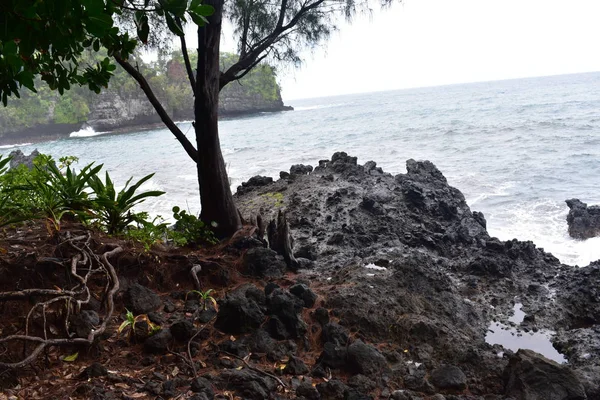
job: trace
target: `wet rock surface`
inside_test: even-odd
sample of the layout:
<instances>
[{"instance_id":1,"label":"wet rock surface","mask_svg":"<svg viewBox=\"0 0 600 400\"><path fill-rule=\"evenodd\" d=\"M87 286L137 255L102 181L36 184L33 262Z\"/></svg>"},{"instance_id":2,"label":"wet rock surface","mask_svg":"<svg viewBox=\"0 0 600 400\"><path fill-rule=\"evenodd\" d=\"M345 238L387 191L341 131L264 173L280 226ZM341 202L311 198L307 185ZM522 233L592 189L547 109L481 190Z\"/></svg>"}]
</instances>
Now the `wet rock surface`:
<instances>
[{"instance_id":1,"label":"wet rock surface","mask_svg":"<svg viewBox=\"0 0 600 400\"><path fill-rule=\"evenodd\" d=\"M282 174L282 179L235 195L243 216L250 221L259 214L264 222L276 218L279 209L284 209L290 226L295 256L312 261L312 269L299 269L297 278L310 283L310 289L324 298L318 309L310 313L309 330L291 333L275 313L268 318L276 321L266 328L272 337L287 331L289 338L300 337L317 329L323 347L314 365L308 365L314 378L338 371L355 376L373 375L376 388L367 389L363 386L339 388L331 381L317 390L321 398L341 398L385 393L392 398L447 398L458 399L505 398L505 372L513 354L512 343L486 343L486 336L494 323L502 323L509 337L516 338L543 331L570 363L559 367L576 377L589 399L596 393L600 384L591 378L600 366L598 319L600 315L598 265L579 268L564 265L531 242L501 241L487 234L485 215L470 210L461 191L449 185L442 173L431 162L408 160L406 173L392 176L370 161L363 165L347 153L335 153L330 160L322 160L315 169L294 175ZM299 397L318 398L314 390L302 385L296 390ZM311 302L290 306L286 315L300 315L298 310ZM523 317L518 321L513 314L517 301L522 307ZM512 375L526 379L524 371L511 367ZM303 300L300 286L289 291ZM271 194L277 194L282 199L274 206ZM531 390L543 397L542 388Z\"/></svg>"},{"instance_id":2,"label":"wet rock surface","mask_svg":"<svg viewBox=\"0 0 600 400\"><path fill-rule=\"evenodd\" d=\"M598 236L600 235L600 205L589 206L578 199L571 199L569 200L565 200L570 210L567 216L568 227L569 235L576 239L587 239Z\"/></svg>"}]
</instances>

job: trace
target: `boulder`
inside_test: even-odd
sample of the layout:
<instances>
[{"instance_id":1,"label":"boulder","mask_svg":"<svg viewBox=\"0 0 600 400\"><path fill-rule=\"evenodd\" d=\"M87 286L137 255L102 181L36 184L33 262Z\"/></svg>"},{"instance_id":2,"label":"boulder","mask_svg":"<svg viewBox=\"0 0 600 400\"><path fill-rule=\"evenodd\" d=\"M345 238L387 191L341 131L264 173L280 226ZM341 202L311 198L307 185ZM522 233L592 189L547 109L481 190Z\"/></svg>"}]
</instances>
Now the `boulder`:
<instances>
[{"instance_id":1,"label":"boulder","mask_svg":"<svg viewBox=\"0 0 600 400\"><path fill-rule=\"evenodd\" d=\"M248 333L258 329L263 323L265 316L261 308L255 299L246 295L247 287L242 287L229 294L223 299L219 301L219 310L214 325L215 327L225 333L233 334Z\"/></svg>"},{"instance_id":2,"label":"boulder","mask_svg":"<svg viewBox=\"0 0 600 400\"><path fill-rule=\"evenodd\" d=\"M304 307L308 308L312 308L316 302L317 296L307 285L302 284L298 283L290 287L289 292L301 299L304 303Z\"/></svg>"},{"instance_id":3,"label":"boulder","mask_svg":"<svg viewBox=\"0 0 600 400\"><path fill-rule=\"evenodd\" d=\"M146 287L139 284L135 283L126 290L124 297L124 301L125 307L135 315L146 314L159 308L162 304L160 297L154 292Z\"/></svg>"},{"instance_id":4,"label":"boulder","mask_svg":"<svg viewBox=\"0 0 600 400\"><path fill-rule=\"evenodd\" d=\"M248 249L243 258L243 267L246 274L252 276L260 278L281 278L286 271L287 267L282 256L279 256L274 250L262 247Z\"/></svg>"},{"instance_id":5,"label":"boulder","mask_svg":"<svg viewBox=\"0 0 600 400\"><path fill-rule=\"evenodd\" d=\"M510 360L504 371L505 394L519 400L586 400L587 396L581 383L573 371L568 367L547 359L535 351L520 349Z\"/></svg>"},{"instance_id":6,"label":"boulder","mask_svg":"<svg viewBox=\"0 0 600 400\"><path fill-rule=\"evenodd\" d=\"M369 376L378 376L389 369L385 357L374 347L365 343L360 340L357 340L349 346L347 358L348 362L347 369L352 373L357 374L361 374Z\"/></svg>"},{"instance_id":7,"label":"boulder","mask_svg":"<svg viewBox=\"0 0 600 400\"><path fill-rule=\"evenodd\" d=\"M441 365L441 366L432 371L430 378L432 384L438 388L444 390L456 390L461 391L465 389L467 385L466 384L467 378L461 369L453 365Z\"/></svg>"},{"instance_id":8,"label":"boulder","mask_svg":"<svg viewBox=\"0 0 600 400\"><path fill-rule=\"evenodd\" d=\"M164 354L167 350L173 339L171 332L167 329L163 329L146 339L144 343L144 351L148 353L155 354Z\"/></svg>"},{"instance_id":9,"label":"boulder","mask_svg":"<svg viewBox=\"0 0 600 400\"><path fill-rule=\"evenodd\" d=\"M283 339L298 338L302 337L307 330L307 324L301 319L300 314L303 308L304 304L303 300L282 289L276 289L270 295L268 301L268 312L271 317L269 322L270 332L273 337L277 339Z\"/></svg>"},{"instance_id":10,"label":"boulder","mask_svg":"<svg viewBox=\"0 0 600 400\"><path fill-rule=\"evenodd\" d=\"M567 217L569 235L576 239L588 239L600 235L600 205L589 206L578 199L565 200L570 210Z\"/></svg>"},{"instance_id":11,"label":"boulder","mask_svg":"<svg viewBox=\"0 0 600 400\"><path fill-rule=\"evenodd\" d=\"M272 177L261 176L257 175L250 178L247 182L243 182L237 189L237 194L243 194L249 192L254 188L268 185L274 182Z\"/></svg>"}]
</instances>

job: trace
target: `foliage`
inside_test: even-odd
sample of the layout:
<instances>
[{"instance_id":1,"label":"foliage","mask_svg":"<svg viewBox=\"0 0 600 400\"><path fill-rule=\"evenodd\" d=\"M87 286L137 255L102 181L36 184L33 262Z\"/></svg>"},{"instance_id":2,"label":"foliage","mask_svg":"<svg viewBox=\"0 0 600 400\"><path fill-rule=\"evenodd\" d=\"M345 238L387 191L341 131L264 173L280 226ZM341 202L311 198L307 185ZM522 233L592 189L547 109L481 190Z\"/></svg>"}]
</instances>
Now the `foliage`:
<instances>
[{"instance_id":1,"label":"foliage","mask_svg":"<svg viewBox=\"0 0 600 400\"><path fill-rule=\"evenodd\" d=\"M195 216L187 213L185 210L181 210L178 206L172 208L173 216L176 221L174 228L170 233L170 236L176 245L181 246L204 243L209 244L216 244L218 241L211 229L201 220Z\"/></svg>"},{"instance_id":2,"label":"foliage","mask_svg":"<svg viewBox=\"0 0 600 400\"><path fill-rule=\"evenodd\" d=\"M136 226L129 226L127 230L124 233L126 237L143 245L145 250L149 251L154 244L164 241L170 237L170 231L167 224L162 219L160 216L155 217L153 221L147 221L147 214L143 213L138 213L139 220L137 222Z\"/></svg>"},{"instance_id":3,"label":"foliage","mask_svg":"<svg viewBox=\"0 0 600 400\"><path fill-rule=\"evenodd\" d=\"M21 98L12 100L6 107L0 107L0 134L50 123L73 124L85 122L100 100L86 88L74 87L60 97L46 87L42 87L35 93L27 91L21 94ZM147 63L137 54L131 55L131 60L144 75L163 104L168 107L174 118L189 119L194 106L190 100L193 96L187 77L182 52L177 50L166 56L161 57L157 62ZM241 80L239 84L228 86L223 90L221 96L229 98L239 97L241 92L244 97L262 99L267 102L280 100L279 88L274 68L266 64L260 64ZM138 99L143 95L135 81L118 65L108 86L109 93L127 100ZM221 53L224 67L232 65L238 57L233 53ZM104 56L85 53L81 58L82 62L93 63ZM42 80L36 79L36 87ZM198 57L192 57L193 64Z\"/></svg>"},{"instance_id":4,"label":"foliage","mask_svg":"<svg viewBox=\"0 0 600 400\"><path fill-rule=\"evenodd\" d=\"M192 294L196 294L199 298L202 305L203 310L207 310L207 305L209 301L213 304L215 311L218 311L218 305L215 298L210 294L215 291L212 289L205 290L207 291L192 290L186 294L186 301L187 299L187 295Z\"/></svg>"},{"instance_id":5,"label":"foliage","mask_svg":"<svg viewBox=\"0 0 600 400\"><path fill-rule=\"evenodd\" d=\"M147 213L142 212L134 213L132 208L147 198L164 194L160 191L140 191L140 186L151 178L153 174L147 176L130 186L131 177L127 182L124 188L117 192L112 181L106 172L106 184L97 176L104 165L88 164L77 172L72 165L79 160L75 157L62 157L57 164L52 157L40 153L33 161L33 169L23 165L5 171L9 160L0 158L0 225L36 218L44 218L48 223L50 231L60 229L61 221L66 215L88 222L95 222L111 234L122 233L135 221L145 234L138 236L150 244L148 231L157 237L165 235L166 225L147 221ZM134 228L130 237L135 238Z\"/></svg>"},{"instance_id":6,"label":"foliage","mask_svg":"<svg viewBox=\"0 0 600 400\"><path fill-rule=\"evenodd\" d=\"M147 327L147 332L145 332L148 336L152 336L162 328L160 326L151 322L147 315L143 314L136 316L130 311L126 309L126 314L125 319L119 327L118 332L119 336L123 331L127 331L127 335L129 340L134 336L136 327L136 323L141 322L145 322Z\"/></svg>"},{"instance_id":7,"label":"foliage","mask_svg":"<svg viewBox=\"0 0 600 400\"><path fill-rule=\"evenodd\" d=\"M174 34L183 35L183 24L188 18L201 27L206 23L206 17L212 14L213 9L197 0L193 0L188 4L188 0L146 0L139 2L132 0L126 3L109 0L69 0L53 1L3 0L0 4L0 97L5 106L9 95L19 97L22 86L36 92L35 78L39 76L50 88L62 94L73 85L84 85L98 94L102 87L106 87L111 76L116 67L108 57L91 64L81 63L81 55L88 49L98 52L102 48L106 49L108 56L115 56L126 59L132 54L137 44L124 24L119 25L118 21L134 21L137 36L142 42L146 42L150 33L149 14L153 14L153 18L164 19L169 30Z\"/></svg>"},{"instance_id":8,"label":"foliage","mask_svg":"<svg viewBox=\"0 0 600 400\"><path fill-rule=\"evenodd\" d=\"M163 195L166 192L158 191L148 191L136 194L141 185L153 177L155 174L150 174L144 177L134 184L130 186L132 178L127 181L124 188L117 192L111 179L106 171L104 183L97 175L93 175L90 182L90 187L94 190L95 197L93 200L92 215L101 222L109 234L115 234L122 233L130 223L143 221L146 214L132 212L132 208L142 202L149 197L155 197Z\"/></svg>"}]
</instances>

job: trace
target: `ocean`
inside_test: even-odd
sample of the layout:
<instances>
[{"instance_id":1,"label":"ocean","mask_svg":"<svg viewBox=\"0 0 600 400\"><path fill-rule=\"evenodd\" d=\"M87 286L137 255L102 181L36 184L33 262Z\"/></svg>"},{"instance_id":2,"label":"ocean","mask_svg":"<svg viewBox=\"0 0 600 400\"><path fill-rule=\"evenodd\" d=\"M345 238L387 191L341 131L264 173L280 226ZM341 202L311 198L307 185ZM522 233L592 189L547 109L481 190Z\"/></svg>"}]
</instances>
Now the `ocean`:
<instances>
[{"instance_id":1,"label":"ocean","mask_svg":"<svg viewBox=\"0 0 600 400\"><path fill-rule=\"evenodd\" d=\"M405 172L406 159L430 160L441 170L451 184L463 192L471 209L485 213L490 234L504 240L530 240L567 264L583 266L600 258L600 237L579 242L568 237L565 199L577 198L589 204L600 204L600 73L582 74L434 87L290 101L295 111L260 115L221 121L221 143L233 190L243 181L257 174L278 178L279 172L299 163L315 165L340 150L359 158L359 163L373 160L387 172L394 174ZM138 178L153 172L157 173L145 188L160 189L168 193L161 198L144 202L140 208L169 218L174 204L198 213L199 203L194 165L168 130L162 129L124 134L103 134L89 129L72 133L70 138L49 142L2 147L0 153L7 154L18 147L27 154L36 148L57 157L71 155L79 157L81 166L92 161L103 163L113 179L122 184L131 176ZM193 142L193 131L190 123L183 122L179 124Z\"/></svg>"}]
</instances>

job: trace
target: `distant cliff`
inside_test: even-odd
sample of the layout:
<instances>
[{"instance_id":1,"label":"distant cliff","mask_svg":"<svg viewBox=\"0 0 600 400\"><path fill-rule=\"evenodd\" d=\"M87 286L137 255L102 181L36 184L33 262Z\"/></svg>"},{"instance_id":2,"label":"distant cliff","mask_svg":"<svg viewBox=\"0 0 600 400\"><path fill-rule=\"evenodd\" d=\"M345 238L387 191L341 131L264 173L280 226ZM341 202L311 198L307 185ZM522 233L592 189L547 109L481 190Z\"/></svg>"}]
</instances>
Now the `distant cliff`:
<instances>
[{"instance_id":1,"label":"distant cliff","mask_svg":"<svg viewBox=\"0 0 600 400\"><path fill-rule=\"evenodd\" d=\"M84 126L90 126L99 131L122 131L136 128L140 129L161 123L160 119L135 81L119 68L112 79L109 87L97 95L86 88L73 88L62 96L48 88L46 84L41 82L37 85L38 93L24 92L21 99L10 99L8 108L0 107L0 144L31 141L62 137ZM274 69L266 64L261 64L239 82L234 82L225 87L221 93L219 114L224 117L264 112L275 112L291 109L283 104ZM181 54L175 51L168 60L162 59L150 64L137 60L137 66L147 79L163 105L175 120L193 120L193 98ZM234 61L235 56L231 54L222 54L222 67L225 68Z\"/></svg>"}]
</instances>

